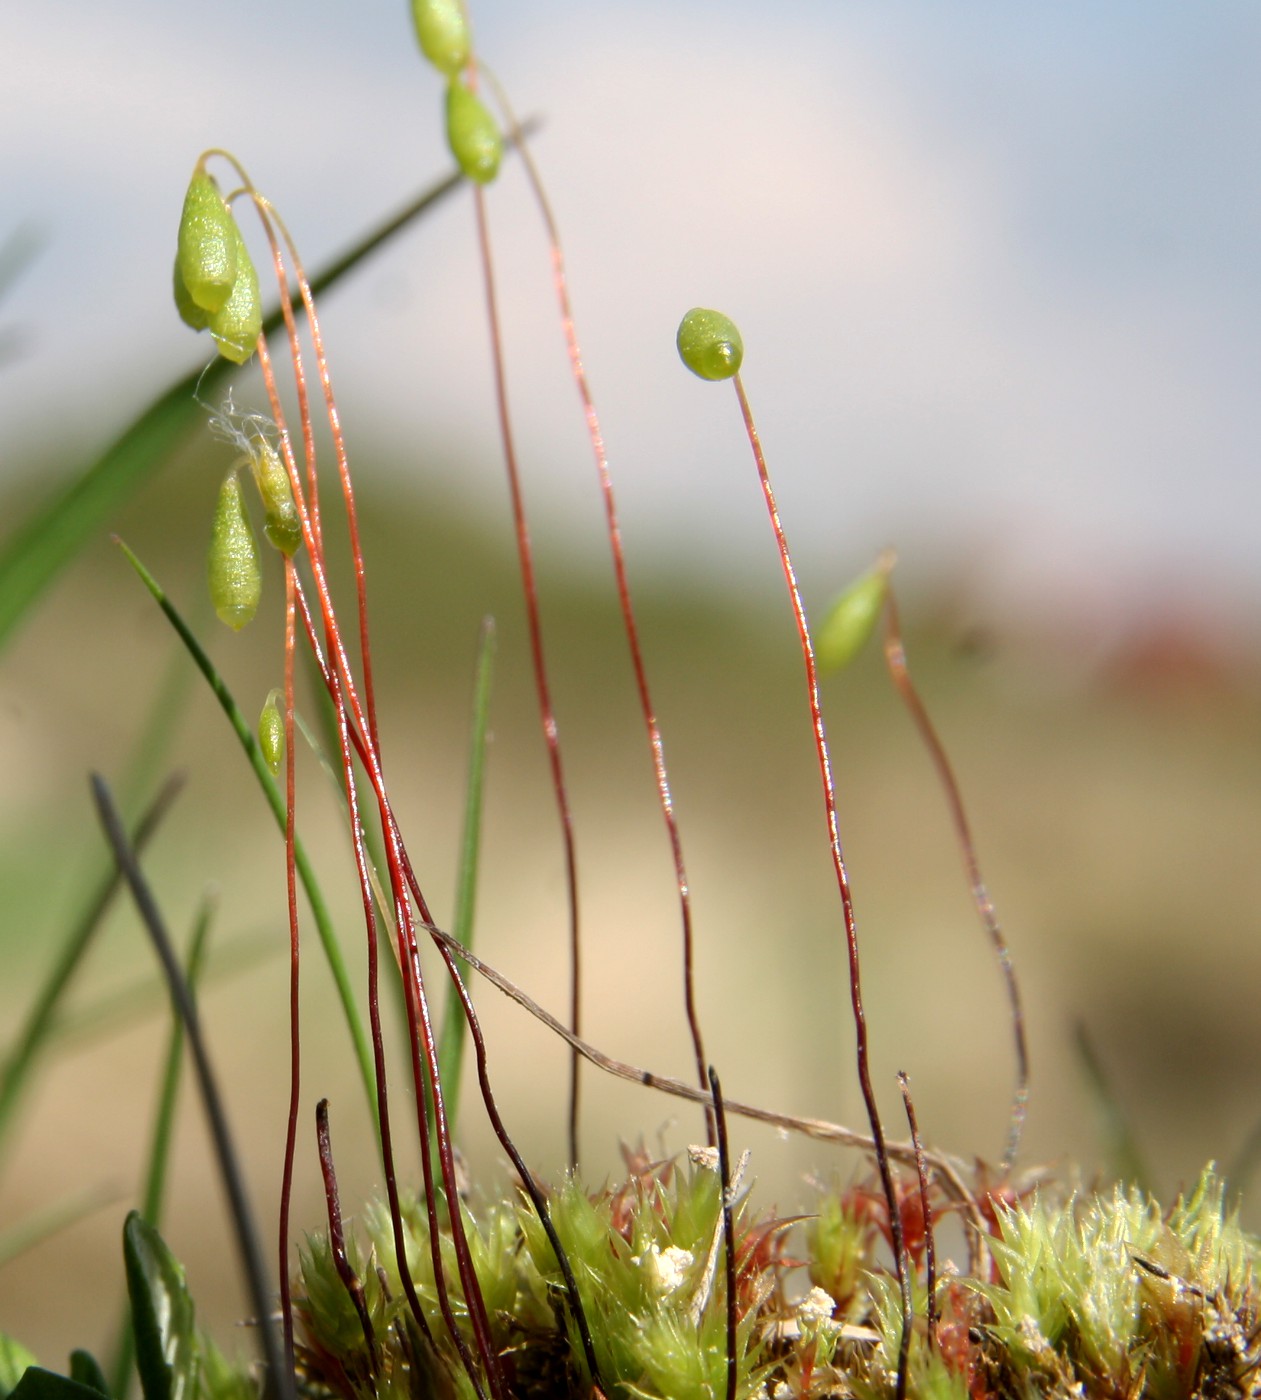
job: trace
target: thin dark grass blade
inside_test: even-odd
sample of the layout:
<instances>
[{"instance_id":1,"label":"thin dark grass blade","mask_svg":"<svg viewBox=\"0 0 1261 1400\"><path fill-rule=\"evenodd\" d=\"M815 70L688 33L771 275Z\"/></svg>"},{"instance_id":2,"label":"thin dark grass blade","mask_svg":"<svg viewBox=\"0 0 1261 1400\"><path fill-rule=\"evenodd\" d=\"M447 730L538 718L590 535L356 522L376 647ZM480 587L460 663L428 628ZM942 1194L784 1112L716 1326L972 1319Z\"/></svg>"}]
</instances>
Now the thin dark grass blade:
<instances>
[{"instance_id":1,"label":"thin dark grass blade","mask_svg":"<svg viewBox=\"0 0 1261 1400\"><path fill-rule=\"evenodd\" d=\"M177 1108L184 1041L183 1025L176 1014L171 1030L159 1092L140 1211L143 1218L157 1229L160 1225ZM203 898L194 926L186 962L185 978L191 995L195 990L203 971L209 930L217 907L217 900L209 895ZM109 1393L115 1396L125 1396L134 1361L134 1337L127 1308L121 1321L114 1352L116 1359L111 1369L112 1380Z\"/></svg>"},{"instance_id":2,"label":"thin dark grass blade","mask_svg":"<svg viewBox=\"0 0 1261 1400\"><path fill-rule=\"evenodd\" d=\"M55 1014L62 998L92 939L121 884L121 877L116 867L104 873L95 895L71 933L39 992L32 1001L24 1023L6 1057L0 1076L0 1157L12 1127L20 1098L37 1060L55 1028ZM136 825L131 840L136 850L142 850L154 833L182 786L183 775L175 775L168 780Z\"/></svg>"},{"instance_id":3,"label":"thin dark grass blade","mask_svg":"<svg viewBox=\"0 0 1261 1400\"><path fill-rule=\"evenodd\" d=\"M293 1400L292 1376L283 1369L280 1349L271 1317L270 1296L260 1243L228 1123L201 1031L199 1016L178 963L158 907L129 843L106 783L98 774L91 775L92 792L103 829L161 963L174 1004L183 1023L206 1110L223 1183L229 1199L241 1259L265 1361L264 1396L268 1400Z\"/></svg>"},{"instance_id":4,"label":"thin dark grass blade","mask_svg":"<svg viewBox=\"0 0 1261 1400\"><path fill-rule=\"evenodd\" d=\"M284 795L267 767L249 721L245 719L219 673L157 581L122 540L118 542L127 559L171 623L218 700L242 746L283 835L286 818ZM324 953L335 983L348 1031L351 1036L371 1113L376 1117L376 1084L371 1051L329 910L301 840L295 841L295 863L314 916Z\"/></svg>"},{"instance_id":5,"label":"thin dark grass blade","mask_svg":"<svg viewBox=\"0 0 1261 1400\"><path fill-rule=\"evenodd\" d=\"M719 1079L711 1063L707 1071L711 1095L720 1166L726 1293L726 1400L735 1400L738 1380L736 1269L736 1253L732 1204L731 1169L726 1118Z\"/></svg>"}]
</instances>

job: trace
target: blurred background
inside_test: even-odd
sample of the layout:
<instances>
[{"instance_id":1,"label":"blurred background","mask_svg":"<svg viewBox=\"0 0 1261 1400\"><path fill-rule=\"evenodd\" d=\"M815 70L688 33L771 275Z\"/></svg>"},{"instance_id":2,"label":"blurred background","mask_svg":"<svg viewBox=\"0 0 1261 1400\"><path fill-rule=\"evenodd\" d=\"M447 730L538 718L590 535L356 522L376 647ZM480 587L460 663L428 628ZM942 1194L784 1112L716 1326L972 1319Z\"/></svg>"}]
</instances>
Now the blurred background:
<instances>
[{"instance_id":1,"label":"blurred background","mask_svg":"<svg viewBox=\"0 0 1261 1400\"><path fill-rule=\"evenodd\" d=\"M579 328L606 432L696 904L701 1019L727 1094L861 1126L840 934L791 619L733 395L685 374L672 349L678 317L693 303L726 309L745 333L746 375L811 614L892 543L911 664L955 763L1027 1001L1034 1081L1023 1162L1107 1173L1115 1164L1075 1046L1084 1028L1159 1189L1169 1194L1210 1158L1233 1164L1261 1116L1256 990L1261 984L1261 551L1258 247L1261 15L1253 5L816 5L487 3L473 11L482 55L541 128L534 147L565 238ZM101 9L66 1L0 12L4 297L0 305L0 481L7 531L90 461L153 396L208 355L170 308L170 257L184 186L203 147L231 148L281 210L313 268L445 170L438 82L418 60L404 8L225 0L214 12L128 0ZM362 504L387 762L412 856L440 918L451 910L476 628L492 612L500 631L478 940L487 957L558 1013L567 997L562 867L517 598L469 196L462 192L353 275L321 307ZM282 848L219 712L102 530L0 654L0 1012L7 1042L102 862L85 776L184 767L190 780L147 862L178 937L210 885L220 899L204 1010L264 1222L273 1219L287 1089ZM608 1053L687 1076L672 876L613 594L594 472L556 321L544 235L511 158L490 198L516 419L576 818L588 955L586 1026ZM860 926L875 1075L887 1117L897 1122L896 1069L909 1071L925 1137L963 1156L1000 1157L1013 1070L1002 985L968 899L940 789L872 649L825 691ZM0 1324L57 1367L71 1345L103 1347L117 1316L120 1218L141 1173L166 1024L148 953L130 910L116 908L76 981L59 1050L44 1063L0 1168L0 1231L91 1188L110 1203L0 1270ZM113 522L196 623L248 712L281 680L279 573L254 627L232 639L202 602L205 541L227 451L199 432ZM244 1311L199 1106L186 1094L165 1229L221 1339ZM501 1106L526 1156L545 1176L562 1170L566 1054L544 1033L479 988ZM377 1187L361 1095L318 951L306 958L307 1099L329 1095L346 1209ZM617 1170L619 1138L677 1152L702 1130L672 1102L587 1074L584 1161L592 1179ZM808 1209L807 1172L847 1179L862 1163L740 1124L764 1201ZM334 803L304 754L305 825L351 948L357 900ZM462 1130L475 1178L495 1190L500 1158L470 1097ZM308 1137L293 1219L313 1230L323 1211ZM172 736L157 733L151 707L165 684L187 687ZM252 369L234 385L239 406L263 404Z\"/></svg>"}]
</instances>

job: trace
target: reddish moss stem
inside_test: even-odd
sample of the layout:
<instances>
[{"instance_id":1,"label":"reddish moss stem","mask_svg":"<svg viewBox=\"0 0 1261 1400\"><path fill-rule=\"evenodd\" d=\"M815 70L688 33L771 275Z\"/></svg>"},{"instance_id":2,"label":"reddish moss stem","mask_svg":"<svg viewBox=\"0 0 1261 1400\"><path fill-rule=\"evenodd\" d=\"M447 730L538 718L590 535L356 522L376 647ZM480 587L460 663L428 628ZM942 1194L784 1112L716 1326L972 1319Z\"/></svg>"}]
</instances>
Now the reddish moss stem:
<instances>
[{"instance_id":1,"label":"reddish moss stem","mask_svg":"<svg viewBox=\"0 0 1261 1400\"><path fill-rule=\"evenodd\" d=\"M474 192L478 239L486 298L494 374L497 416L508 479L538 705L562 836L569 921L571 975L570 1024L574 1034L581 1035L581 946L576 849L572 816L564 774L561 746L548 677L532 549L508 403L502 335L490 238L483 191L477 187ZM569 1104L567 1119L568 1152L571 1169L578 1166L579 1080L579 1057L571 1050Z\"/></svg>"},{"instance_id":2,"label":"reddish moss stem","mask_svg":"<svg viewBox=\"0 0 1261 1400\"><path fill-rule=\"evenodd\" d=\"M851 890L842 850L831 761L822 713L814 651L804 607L753 415L739 373L732 377L773 530L797 628L806 676L811 723L824 801L831 856L843 910L852 1010L855 1032L858 1078L872 1134L877 1165L888 1206L896 1266L902 1293L904 1325L908 1327L911 1308L910 1280L902 1228L885 1136L870 1076L868 1034L862 998L858 940ZM897 1398L903 1400L905 1379L903 1375Z\"/></svg>"},{"instance_id":3,"label":"reddish moss stem","mask_svg":"<svg viewBox=\"0 0 1261 1400\"><path fill-rule=\"evenodd\" d=\"M316 1108L317 1148L324 1184L329 1230L329 1242L334 1266L359 1319L368 1352L372 1374L377 1375L380 1365L377 1343L367 1306L363 1286L348 1258L331 1144L328 1116L328 1099L321 1099Z\"/></svg>"},{"instance_id":4,"label":"reddish moss stem","mask_svg":"<svg viewBox=\"0 0 1261 1400\"><path fill-rule=\"evenodd\" d=\"M1004 1176L1009 1175L1016 1160L1026 1115L1029 1089L1029 1068L1025 1024L1018 982L1009 947L981 873L971 829L952 765L911 677L904 648L895 598L891 585L887 589L885 611L885 655L889 673L931 757L947 799L973 901L992 946L1004 980L1010 1013L1016 1069L1016 1079L1002 1168Z\"/></svg>"},{"instance_id":5,"label":"reddish moss stem","mask_svg":"<svg viewBox=\"0 0 1261 1400\"><path fill-rule=\"evenodd\" d=\"M706 1055L695 998L693 920L690 888L664 752L663 739L651 696L632 600L608 454L576 330L558 226L524 133L497 82L496 93L509 118L510 130L547 232L554 285L571 373L581 403L598 476L620 610L630 655L640 706L647 733L657 792L671 851L681 919L685 1012L691 1037L699 1086L708 1085ZM705 1111L708 1145L715 1145L715 1125L711 1109Z\"/></svg>"}]
</instances>

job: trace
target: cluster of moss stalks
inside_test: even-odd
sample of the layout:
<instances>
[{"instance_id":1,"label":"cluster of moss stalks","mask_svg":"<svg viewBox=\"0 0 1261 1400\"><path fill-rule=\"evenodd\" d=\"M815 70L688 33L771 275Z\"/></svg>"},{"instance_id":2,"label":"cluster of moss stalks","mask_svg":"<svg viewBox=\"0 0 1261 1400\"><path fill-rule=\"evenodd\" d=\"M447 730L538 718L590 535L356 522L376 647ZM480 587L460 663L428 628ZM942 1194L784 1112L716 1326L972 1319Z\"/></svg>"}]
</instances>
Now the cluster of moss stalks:
<instances>
[{"instance_id":1,"label":"cluster of moss stalks","mask_svg":"<svg viewBox=\"0 0 1261 1400\"><path fill-rule=\"evenodd\" d=\"M937 1280L931 1331L927 1306L927 1234L919 1188L906 1187L901 1206L916 1308L905 1393L943 1400L990 1396L1231 1397L1261 1393L1253 1271L1259 1245L1225 1208L1222 1184L1210 1169L1169 1212L1136 1189L1067 1197L1044 1185L1024 1198L994 1190L978 1199L992 1232L972 1238L966 1272L946 1264ZM592 1194L571 1178L550 1196L551 1217L575 1273L608 1400L720 1400L727 1392L727 1298L720 1182L716 1164L696 1149L684 1165L633 1161L627 1182ZM881 1190L860 1185L822 1197L813 1216L787 1219L756 1215L747 1199L737 1209L735 1314L739 1397L888 1397L895 1393L902 1328L900 1293L887 1251L888 1217ZM440 1356L421 1343L396 1274L391 1221L383 1208L367 1211L355 1269L363 1287L367 1326L337 1272L326 1237L310 1239L302 1261L302 1367L309 1383L350 1400L376 1396L473 1395L439 1315L424 1210L417 1204L406 1215L409 1262ZM592 1391L554 1253L525 1196L464 1209L478 1275L512 1392L523 1397L589 1397ZM928 1213L937 1221L957 1209L933 1194Z\"/></svg>"},{"instance_id":2,"label":"cluster of moss stalks","mask_svg":"<svg viewBox=\"0 0 1261 1400\"><path fill-rule=\"evenodd\" d=\"M1261 1393L1261 1350L1253 1270L1261 1243L1241 1230L1212 1168L1167 1212L1136 1188L1069 1196L1044 1183L1022 1196L1008 1188L983 1190L967 1205L989 1229L966 1229L967 1266L941 1265L928 1308L930 1237L919 1186L903 1185L899 1195L916 1315L905 1374L905 1394L939 1400L1040 1396L1228 1400ZM813 1215L788 1219L757 1214L746 1197L736 1204L733 1269L728 1271L719 1166L709 1149L692 1149L683 1164L631 1157L625 1182L591 1193L572 1177L549 1195L549 1211L578 1283L606 1400L719 1400L728 1393L728 1276L734 1277L735 1394L746 1400L892 1397L896 1393L902 1334L901 1294L888 1251L889 1221L882 1191L863 1183L823 1195ZM299 1394L361 1400L475 1396L440 1312L425 1210L414 1198L402 1208L408 1265L427 1326L419 1328L401 1287L389 1210L372 1205L349 1235L342 1261L325 1235L306 1241L296 1293ZM591 1397L596 1394L555 1255L532 1205L524 1194L482 1204L460 1202L508 1391L518 1397ZM145 1400L243 1400L257 1393L256 1382L197 1331L182 1271L153 1229L133 1215L126 1234L127 1269ZM34 1361L11 1342L0 1347L0 1400L66 1399L71 1381L24 1365ZM70 1366L79 1400L108 1392L99 1368L81 1351ZM451 1242L444 1236L439 1249L456 1319L464 1319ZM936 1227L961 1208L930 1188L927 1215Z\"/></svg>"}]
</instances>

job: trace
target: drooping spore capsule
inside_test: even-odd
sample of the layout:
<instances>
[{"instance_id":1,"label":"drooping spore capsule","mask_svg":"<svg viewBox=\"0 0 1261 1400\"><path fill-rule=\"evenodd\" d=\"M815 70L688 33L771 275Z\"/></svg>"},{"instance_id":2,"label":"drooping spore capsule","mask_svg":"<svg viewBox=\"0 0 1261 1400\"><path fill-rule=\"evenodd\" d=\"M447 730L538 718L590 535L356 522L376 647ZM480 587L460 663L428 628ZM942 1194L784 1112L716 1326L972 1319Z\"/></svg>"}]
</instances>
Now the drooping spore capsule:
<instances>
[{"instance_id":1,"label":"drooping spore capsule","mask_svg":"<svg viewBox=\"0 0 1261 1400\"><path fill-rule=\"evenodd\" d=\"M284 761L286 748L284 719L278 703L279 692L272 690L269 694L260 715L258 726L258 738L262 755L272 775L277 776Z\"/></svg>"},{"instance_id":2,"label":"drooping spore capsule","mask_svg":"<svg viewBox=\"0 0 1261 1400\"><path fill-rule=\"evenodd\" d=\"M206 329L209 323L210 313L193 301L187 287L184 282L178 255L173 266L173 292L177 311L182 321L193 329L198 331Z\"/></svg>"},{"instance_id":3,"label":"drooping spore capsule","mask_svg":"<svg viewBox=\"0 0 1261 1400\"><path fill-rule=\"evenodd\" d=\"M729 379L739 371L743 357L743 343L739 331L731 320L720 312L697 307L686 313L679 326L676 341L679 354L685 366L701 378L713 381Z\"/></svg>"},{"instance_id":4,"label":"drooping spore capsule","mask_svg":"<svg viewBox=\"0 0 1261 1400\"><path fill-rule=\"evenodd\" d=\"M421 49L427 60L447 77L456 77L468 64L471 53L471 39L466 15L461 0L412 0L413 17Z\"/></svg>"},{"instance_id":5,"label":"drooping spore capsule","mask_svg":"<svg viewBox=\"0 0 1261 1400\"><path fill-rule=\"evenodd\" d=\"M261 594L261 569L257 545L245 508L238 476L234 468L225 478L220 490L214 518L208 564L208 580L211 599L218 617L233 630L240 630L255 616Z\"/></svg>"},{"instance_id":6,"label":"drooping spore capsule","mask_svg":"<svg viewBox=\"0 0 1261 1400\"><path fill-rule=\"evenodd\" d=\"M192 177L185 198L178 233L177 264L184 286L192 303L208 312L217 312L227 303L237 281L239 234L233 217L212 177L199 167Z\"/></svg>"},{"instance_id":7,"label":"drooping spore capsule","mask_svg":"<svg viewBox=\"0 0 1261 1400\"><path fill-rule=\"evenodd\" d=\"M451 152L464 175L478 184L487 184L495 178L501 162L503 147L502 138L493 116L477 94L458 78L453 78L448 84L446 100L447 139Z\"/></svg>"},{"instance_id":8,"label":"drooping spore capsule","mask_svg":"<svg viewBox=\"0 0 1261 1400\"><path fill-rule=\"evenodd\" d=\"M237 364L244 364L253 354L262 326L262 305L257 273L234 218L231 223L237 250L237 277L227 301L210 316L208 324L220 355Z\"/></svg>"},{"instance_id":9,"label":"drooping spore capsule","mask_svg":"<svg viewBox=\"0 0 1261 1400\"><path fill-rule=\"evenodd\" d=\"M888 568L878 565L848 586L832 604L814 638L817 661L821 672L832 673L849 665L869 639L877 624L888 592Z\"/></svg>"},{"instance_id":10,"label":"drooping spore capsule","mask_svg":"<svg viewBox=\"0 0 1261 1400\"><path fill-rule=\"evenodd\" d=\"M279 453L268 441L260 440L252 445L251 465L257 488L264 507L264 533L271 544L287 556L294 555L302 543L302 527L286 467Z\"/></svg>"}]
</instances>

